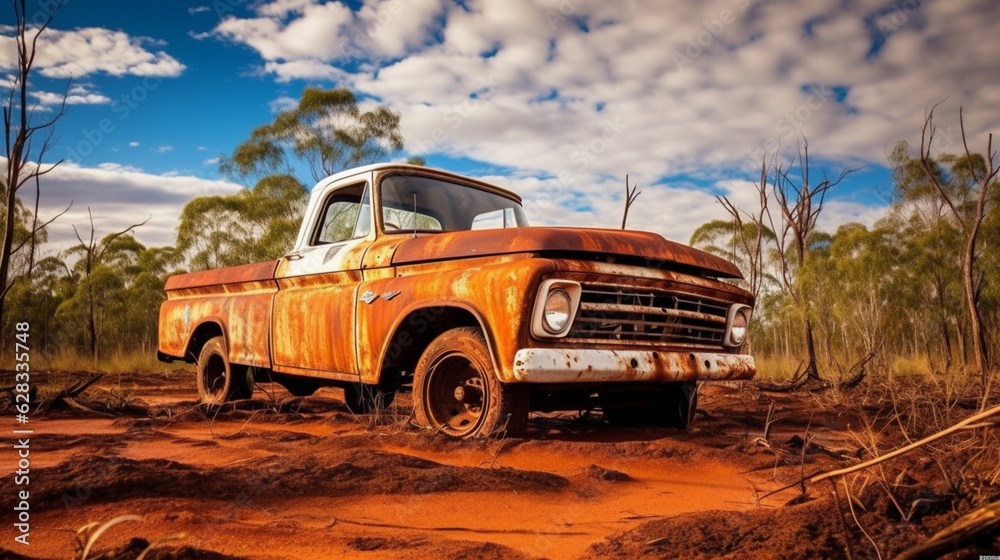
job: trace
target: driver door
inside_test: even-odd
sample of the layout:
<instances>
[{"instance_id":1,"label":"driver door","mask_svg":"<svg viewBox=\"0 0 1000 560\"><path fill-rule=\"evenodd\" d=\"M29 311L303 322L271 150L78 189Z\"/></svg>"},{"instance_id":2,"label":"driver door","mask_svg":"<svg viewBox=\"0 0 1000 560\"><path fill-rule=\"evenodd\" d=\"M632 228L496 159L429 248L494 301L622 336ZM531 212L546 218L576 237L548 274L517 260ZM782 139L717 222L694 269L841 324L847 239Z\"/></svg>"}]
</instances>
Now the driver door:
<instances>
[{"instance_id":1,"label":"driver door","mask_svg":"<svg viewBox=\"0 0 1000 560\"><path fill-rule=\"evenodd\" d=\"M369 181L357 181L333 186L320 203L318 211L306 215L315 222L300 250L283 257L276 272L278 291L274 298L272 317L272 360L276 371L301 375L308 375L348 381L358 381L358 370L355 337L356 293L362 280L361 265L364 254L374 237Z\"/></svg>"}]
</instances>

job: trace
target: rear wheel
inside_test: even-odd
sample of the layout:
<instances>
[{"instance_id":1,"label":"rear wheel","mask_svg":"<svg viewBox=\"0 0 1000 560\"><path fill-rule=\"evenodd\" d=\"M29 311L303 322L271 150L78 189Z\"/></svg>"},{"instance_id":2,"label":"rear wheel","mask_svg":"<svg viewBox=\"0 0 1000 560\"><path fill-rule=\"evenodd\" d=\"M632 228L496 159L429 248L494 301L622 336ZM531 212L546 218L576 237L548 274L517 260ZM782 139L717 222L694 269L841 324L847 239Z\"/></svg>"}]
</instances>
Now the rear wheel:
<instances>
[{"instance_id":1,"label":"rear wheel","mask_svg":"<svg viewBox=\"0 0 1000 560\"><path fill-rule=\"evenodd\" d=\"M431 342L421 357L415 370L413 387L415 420L418 424L440 431L450 436L464 438L497 434L520 435L526 427L528 398L523 386L501 384L496 375L483 334L476 328L463 327L447 331Z\"/></svg>"},{"instance_id":2,"label":"rear wheel","mask_svg":"<svg viewBox=\"0 0 1000 560\"><path fill-rule=\"evenodd\" d=\"M252 394L253 388L253 379L248 366L231 364L229 362L224 337L218 336L209 340L203 347L199 355L197 366L197 377L199 396L203 403L219 404L230 401L249 398Z\"/></svg>"}]
</instances>

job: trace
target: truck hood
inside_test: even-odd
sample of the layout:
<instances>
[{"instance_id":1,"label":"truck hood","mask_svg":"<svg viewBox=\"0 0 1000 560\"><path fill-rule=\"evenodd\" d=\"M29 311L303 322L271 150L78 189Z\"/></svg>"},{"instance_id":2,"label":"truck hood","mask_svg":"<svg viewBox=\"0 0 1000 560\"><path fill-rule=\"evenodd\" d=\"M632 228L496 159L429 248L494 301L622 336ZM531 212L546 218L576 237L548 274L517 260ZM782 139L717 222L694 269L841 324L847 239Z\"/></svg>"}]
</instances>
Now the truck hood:
<instances>
[{"instance_id":1,"label":"truck hood","mask_svg":"<svg viewBox=\"0 0 1000 560\"><path fill-rule=\"evenodd\" d=\"M720 278L743 278L735 265L717 256L668 240L657 234L649 232L601 229L529 227L437 233L409 239L399 244L393 254L392 264L396 265L432 261L517 253L565 254L569 253L619 256L646 262L637 263L647 267L689 268Z\"/></svg>"}]
</instances>

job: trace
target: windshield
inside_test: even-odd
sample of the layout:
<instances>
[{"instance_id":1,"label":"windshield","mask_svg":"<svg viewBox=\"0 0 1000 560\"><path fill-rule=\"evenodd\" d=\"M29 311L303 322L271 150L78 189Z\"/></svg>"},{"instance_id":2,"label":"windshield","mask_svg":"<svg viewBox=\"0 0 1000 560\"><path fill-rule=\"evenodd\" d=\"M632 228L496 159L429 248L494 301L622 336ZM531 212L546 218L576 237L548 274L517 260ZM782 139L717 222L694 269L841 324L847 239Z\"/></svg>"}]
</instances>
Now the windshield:
<instances>
[{"instance_id":1,"label":"windshield","mask_svg":"<svg viewBox=\"0 0 1000 560\"><path fill-rule=\"evenodd\" d=\"M381 180L381 198L384 228L388 232L401 231L454 231L524 227L528 225L519 202L504 196L469 186L426 177L402 175L394 175Z\"/></svg>"}]
</instances>

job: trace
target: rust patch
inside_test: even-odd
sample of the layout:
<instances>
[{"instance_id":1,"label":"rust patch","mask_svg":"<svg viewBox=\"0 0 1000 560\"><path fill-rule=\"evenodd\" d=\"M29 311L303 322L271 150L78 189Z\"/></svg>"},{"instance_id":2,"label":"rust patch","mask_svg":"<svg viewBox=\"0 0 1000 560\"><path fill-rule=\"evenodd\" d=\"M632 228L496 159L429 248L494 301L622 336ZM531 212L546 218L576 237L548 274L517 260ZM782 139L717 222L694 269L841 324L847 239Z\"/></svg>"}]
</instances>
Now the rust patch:
<instances>
[{"instance_id":1,"label":"rust patch","mask_svg":"<svg viewBox=\"0 0 1000 560\"><path fill-rule=\"evenodd\" d=\"M169 277L164 288L168 292L188 288L219 286L227 284L236 284L269 280L273 279L278 260L259 263L195 272Z\"/></svg>"},{"instance_id":2,"label":"rust patch","mask_svg":"<svg viewBox=\"0 0 1000 560\"><path fill-rule=\"evenodd\" d=\"M668 240L657 234L649 232L572 228L533 227L440 233L407 240L399 245L391 260L395 265L433 260L453 259L491 255L553 251L578 252L643 258L648 260L670 262L704 271L720 277L741 278L741 274L735 265L717 256Z\"/></svg>"}]
</instances>

